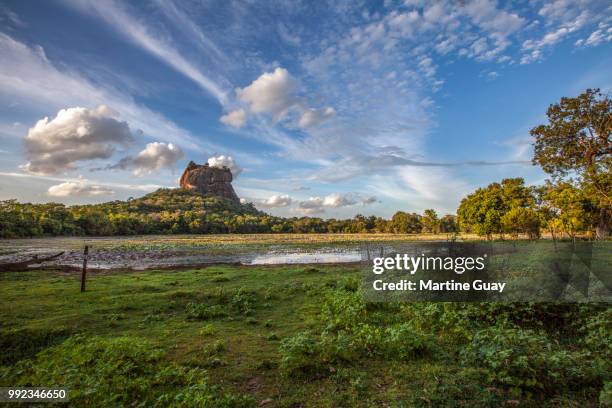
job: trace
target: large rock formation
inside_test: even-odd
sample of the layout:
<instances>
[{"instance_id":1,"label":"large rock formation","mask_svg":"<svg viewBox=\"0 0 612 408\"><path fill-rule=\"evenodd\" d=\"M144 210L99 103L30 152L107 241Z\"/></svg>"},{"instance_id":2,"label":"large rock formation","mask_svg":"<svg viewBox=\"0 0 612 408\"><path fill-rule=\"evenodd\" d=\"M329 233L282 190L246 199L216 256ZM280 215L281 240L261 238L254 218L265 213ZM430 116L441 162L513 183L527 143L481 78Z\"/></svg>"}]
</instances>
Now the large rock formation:
<instances>
[{"instance_id":1,"label":"large rock formation","mask_svg":"<svg viewBox=\"0 0 612 408\"><path fill-rule=\"evenodd\" d=\"M237 203L241 202L240 201L233 188L231 183L233 178L230 169L226 167L221 168L211 167L207 163L203 165L198 165L191 160L180 179L180 186L183 188L196 191L204 195L210 195L225 198Z\"/></svg>"}]
</instances>

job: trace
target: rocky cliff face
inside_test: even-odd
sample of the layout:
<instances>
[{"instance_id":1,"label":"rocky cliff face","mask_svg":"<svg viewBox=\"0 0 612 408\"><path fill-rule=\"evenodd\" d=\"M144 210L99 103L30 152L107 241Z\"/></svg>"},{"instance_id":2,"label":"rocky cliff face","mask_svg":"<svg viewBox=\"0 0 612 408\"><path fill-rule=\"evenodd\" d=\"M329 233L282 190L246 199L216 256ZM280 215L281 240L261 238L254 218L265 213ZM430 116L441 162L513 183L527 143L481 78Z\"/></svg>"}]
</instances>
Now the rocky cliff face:
<instances>
[{"instance_id":1,"label":"rocky cliff face","mask_svg":"<svg viewBox=\"0 0 612 408\"><path fill-rule=\"evenodd\" d=\"M225 167L221 168L211 167L207 163L203 165L198 165L191 160L180 179L180 186L183 188L196 191L204 195L211 195L228 199L236 203L240 202L231 184L232 180L232 174L229 168Z\"/></svg>"}]
</instances>

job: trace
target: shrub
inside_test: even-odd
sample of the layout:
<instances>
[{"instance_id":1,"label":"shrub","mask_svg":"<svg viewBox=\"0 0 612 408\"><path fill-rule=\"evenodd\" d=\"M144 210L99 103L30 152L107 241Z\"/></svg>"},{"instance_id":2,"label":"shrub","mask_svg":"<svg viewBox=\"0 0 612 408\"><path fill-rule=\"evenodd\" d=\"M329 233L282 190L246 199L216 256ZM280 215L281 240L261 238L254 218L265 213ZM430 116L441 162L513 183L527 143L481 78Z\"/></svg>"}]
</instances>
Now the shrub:
<instances>
[{"instance_id":1,"label":"shrub","mask_svg":"<svg viewBox=\"0 0 612 408\"><path fill-rule=\"evenodd\" d=\"M609 364L612 360L612 340L610 334L612 331L612 309L610 309L597 313L588 319L581 329L584 334L583 342L589 351L593 352L603 360Z\"/></svg>"},{"instance_id":2,"label":"shrub","mask_svg":"<svg viewBox=\"0 0 612 408\"><path fill-rule=\"evenodd\" d=\"M210 357L218 354L226 350L226 346L224 341L220 340L218 340L204 347L203 351L206 356Z\"/></svg>"},{"instance_id":3,"label":"shrub","mask_svg":"<svg viewBox=\"0 0 612 408\"><path fill-rule=\"evenodd\" d=\"M234 311L244 315L249 315L255 307L257 300L255 294L243 288L239 288L232 297L230 301L230 305Z\"/></svg>"},{"instance_id":4,"label":"shrub","mask_svg":"<svg viewBox=\"0 0 612 408\"><path fill-rule=\"evenodd\" d=\"M584 354L568 352L559 348L540 332L515 328L506 328L490 327L475 334L471 343L464 348L461 353L464 363L485 367L489 372L488 381L509 386L518 389L550 389L561 386L572 385L582 382L598 382L598 377L603 373L598 373L587 366L583 360Z\"/></svg>"},{"instance_id":5,"label":"shrub","mask_svg":"<svg viewBox=\"0 0 612 408\"><path fill-rule=\"evenodd\" d=\"M188 303L186 308L188 319L197 320L208 320L217 318L226 317L227 315L225 308L219 305L209 305L192 302Z\"/></svg>"},{"instance_id":6,"label":"shrub","mask_svg":"<svg viewBox=\"0 0 612 408\"><path fill-rule=\"evenodd\" d=\"M612 381L606 381L599 395L599 402L600 406L605 407L611 407L612 405Z\"/></svg>"},{"instance_id":7,"label":"shrub","mask_svg":"<svg viewBox=\"0 0 612 408\"><path fill-rule=\"evenodd\" d=\"M163 361L163 352L148 342L136 337L121 337L113 338L74 336L60 344L44 350L33 360L23 361L15 367L4 373L3 380L9 380L13 386L38 386L42 384L48 387L65 387L70 390L69 397L72 405L83 406L109 406L210 407L240 407L253 406L254 402L250 398L222 394L219 388L208 384L206 372L200 369L187 368Z\"/></svg>"},{"instance_id":8,"label":"shrub","mask_svg":"<svg viewBox=\"0 0 612 408\"><path fill-rule=\"evenodd\" d=\"M348 292L340 290L336 290L327 297L322 307L321 316L326 325L327 330L350 329L365 320L366 312L366 304L360 292Z\"/></svg>"},{"instance_id":9,"label":"shrub","mask_svg":"<svg viewBox=\"0 0 612 408\"><path fill-rule=\"evenodd\" d=\"M433 339L429 336L424 335L416 330L408 324L402 324L386 329L384 334L385 354L387 358L399 360L404 360L428 353L434 349L434 344Z\"/></svg>"},{"instance_id":10,"label":"shrub","mask_svg":"<svg viewBox=\"0 0 612 408\"><path fill-rule=\"evenodd\" d=\"M302 332L294 336L283 339L280 346L281 358L280 367L291 375L297 376L313 374L320 371L322 367L321 354L321 348L316 338L308 332Z\"/></svg>"}]
</instances>

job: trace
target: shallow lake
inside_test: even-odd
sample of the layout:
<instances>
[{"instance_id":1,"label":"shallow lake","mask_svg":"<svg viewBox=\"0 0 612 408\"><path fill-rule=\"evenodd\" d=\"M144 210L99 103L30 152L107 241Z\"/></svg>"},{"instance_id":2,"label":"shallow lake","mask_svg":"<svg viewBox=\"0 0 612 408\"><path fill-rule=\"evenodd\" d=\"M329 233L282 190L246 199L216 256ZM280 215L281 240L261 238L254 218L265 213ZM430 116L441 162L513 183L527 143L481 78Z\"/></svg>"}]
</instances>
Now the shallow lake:
<instances>
[{"instance_id":1,"label":"shallow lake","mask_svg":"<svg viewBox=\"0 0 612 408\"><path fill-rule=\"evenodd\" d=\"M64 252L62 256L45 264L49 265L78 267L82 265L84 245L89 245L88 266L93 269L148 269L158 267L184 266L217 263L236 263L249 265L300 264L331 263L351 263L394 252L401 248L403 252L418 252L425 242L356 240L343 242L314 242L274 241L273 237L267 236L265 241L261 242L254 238L241 242L224 242L225 237L220 237L218 241L210 240L210 237L182 239L173 236L163 237L154 237L54 238L7 240L0 241L0 263L24 260L37 255L42 257Z\"/></svg>"}]
</instances>

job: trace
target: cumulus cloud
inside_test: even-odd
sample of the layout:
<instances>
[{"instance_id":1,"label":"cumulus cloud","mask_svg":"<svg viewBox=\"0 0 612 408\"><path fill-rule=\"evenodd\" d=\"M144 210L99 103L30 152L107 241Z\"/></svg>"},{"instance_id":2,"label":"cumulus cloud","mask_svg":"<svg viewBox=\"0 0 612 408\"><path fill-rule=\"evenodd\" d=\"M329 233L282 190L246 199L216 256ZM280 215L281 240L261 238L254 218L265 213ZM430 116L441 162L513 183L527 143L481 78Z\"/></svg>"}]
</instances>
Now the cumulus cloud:
<instances>
[{"instance_id":1,"label":"cumulus cloud","mask_svg":"<svg viewBox=\"0 0 612 408\"><path fill-rule=\"evenodd\" d=\"M289 73L286 69L278 67L272 72L263 74L248 86L242 89L238 88L236 91L238 98L243 102L249 104L250 110L255 113L269 113L277 120L281 119L296 102L291 94L297 87L297 82Z\"/></svg>"},{"instance_id":2,"label":"cumulus cloud","mask_svg":"<svg viewBox=\"0 0 612 408\"><path fill-rule=\"evenodd\" d=\"M137 157L128 156L122 159L116 164L107 168L116 169L132 169L135 176L141 176L153 173L165 168L174 168L176 162L184 156L182 150L177 146L171 143L158 142L154 142L146 145L145 149L138 153Z\"/></svg>"},{"instance_id":3,"label":"cumulus cloud","mask_svg":"<svg viewBox=\"0 0 612 408\"><path fill-rule=\"evenodd\" d=\"M306 214L324 213L326 208L337 208L351 206L358 204L368 205L376 202L378 200L373 196L361 196L360 194L348 192L349 193L332 193L323 197L311 197L307 200L298 202L298 210Z\"/></svg>"},{"instance_id":4,"label":"cumulus cloud","mask_svg":"<svg viewBox=\"0 0 612 408\"><path fill-rule=\"evenodd\" d=\"M223 116L221 116L220 121L224 124L237 128L241 128L245 125L246 121L246 111L242 108L231 111Z\"/></svg>"},{"instance_id":5,"label":"cumulus cloud","mask_svg":"<svg viewBox=\"0 0 612 408\"><path fill-rule=\"evenodd\" d=\"M306 214L311 214L322 213L326 211L323 207L323 199L320 197L310 197L308 200L302 201L298 203L298 209L302 212Z\"/></svg>"},{"instance_id":6,"label":"cumulus cloud","mask_svg":"<svg viewBox=\"0 0 612 408\"><path fill-rule=\"evenodd\" d=\"M98 185L91 185L84 182L65 182L49 187L47 194L54 197L67 197L71 196L88 197L104 195L113 195L114 191L106 187Z\"/></svg>"},{"instance_id":7,"label":"cumulus cloud","mask_svg":"<svg viewBox=\"0 0 612 408\"><path fill-rule=\"evenodd\" d=\"M133 141L132 133L127 123L116 118L117 114L103 104L95 109L77 107L60 110L52 120L46 117L38 121L34 127L30 128L24 141L27 157L29 161L23 168L29 172L36 174L54 174L64 171L76 169L78 161L110 158L118 145L126 145Z\"/></svg>"},{"instance_id":8,"label":"cumulus cloud","mask_svg":"<svg viewBox=\"0 0 612 408\"><path fill-rule=\"evenodd\" d=\"M243 170L234 160L231 156L219 155L220 156L215 156L208 158L208 162L209 166L214 167L221 168L225 167L229 168L234 178L236 178Z\"/></svg>"},{"instance_id":9,"label":"cumulus cloud","mask_svg":"<svg viewBox=\"0 0 612 408\"><path fill-rule=\"evenodd\" d=\"M335 111L333 107L328 107L323 110L319 110L311 108L305 110L299 119L298 126L302 128L306 128L318 125L324 121L335 116Z\"/></svg>"},{"instance_id":10,"label":"cumulus cloud","mask_svg":"<svg viewBox=\"0 0 612 408\"><path fill-rule=\"evenodd\" d=\"M257 205L261 207L270 208L286 207L290 205L293 201L291 197L287 195L274 195L258 202Z\"/></svg>"},{"instance_id":11,"label":"cumulus cloud","mask_svg":"<svg viewBox=\"0 0 612 408\"><path fill-rule=\"evenodd\" d=\"M336 208L346 206L353 205L357 203L356 197L351 194L345 194L333 193L323 198L322 206Z\"/></svg>"},{"instance_id":12,"label":"cumulus cloud","mask_svg":"<svg viewBox=\"0 0 612 408\"><path fill-rule=\"evenodd\" d=\"M247 104L248 110L254 114L270 114L274 122L279 122L286 118L290 112L296 114L297 120L293 121L295 115L291 114L290 121L292 126L296 125L301 128L311 128L335 116L336 112L333 107L328 107L317 109L309 107L309 102L303 98L295 96L300 91L297 80L285 68L277 67L271 72L265 72L245 88L236 88L236 95L240 101ZM242 108L228 113L220 118L221 122L237 128L242 127L246 122L247 111Z\"/></svg>"}]
</instances>

